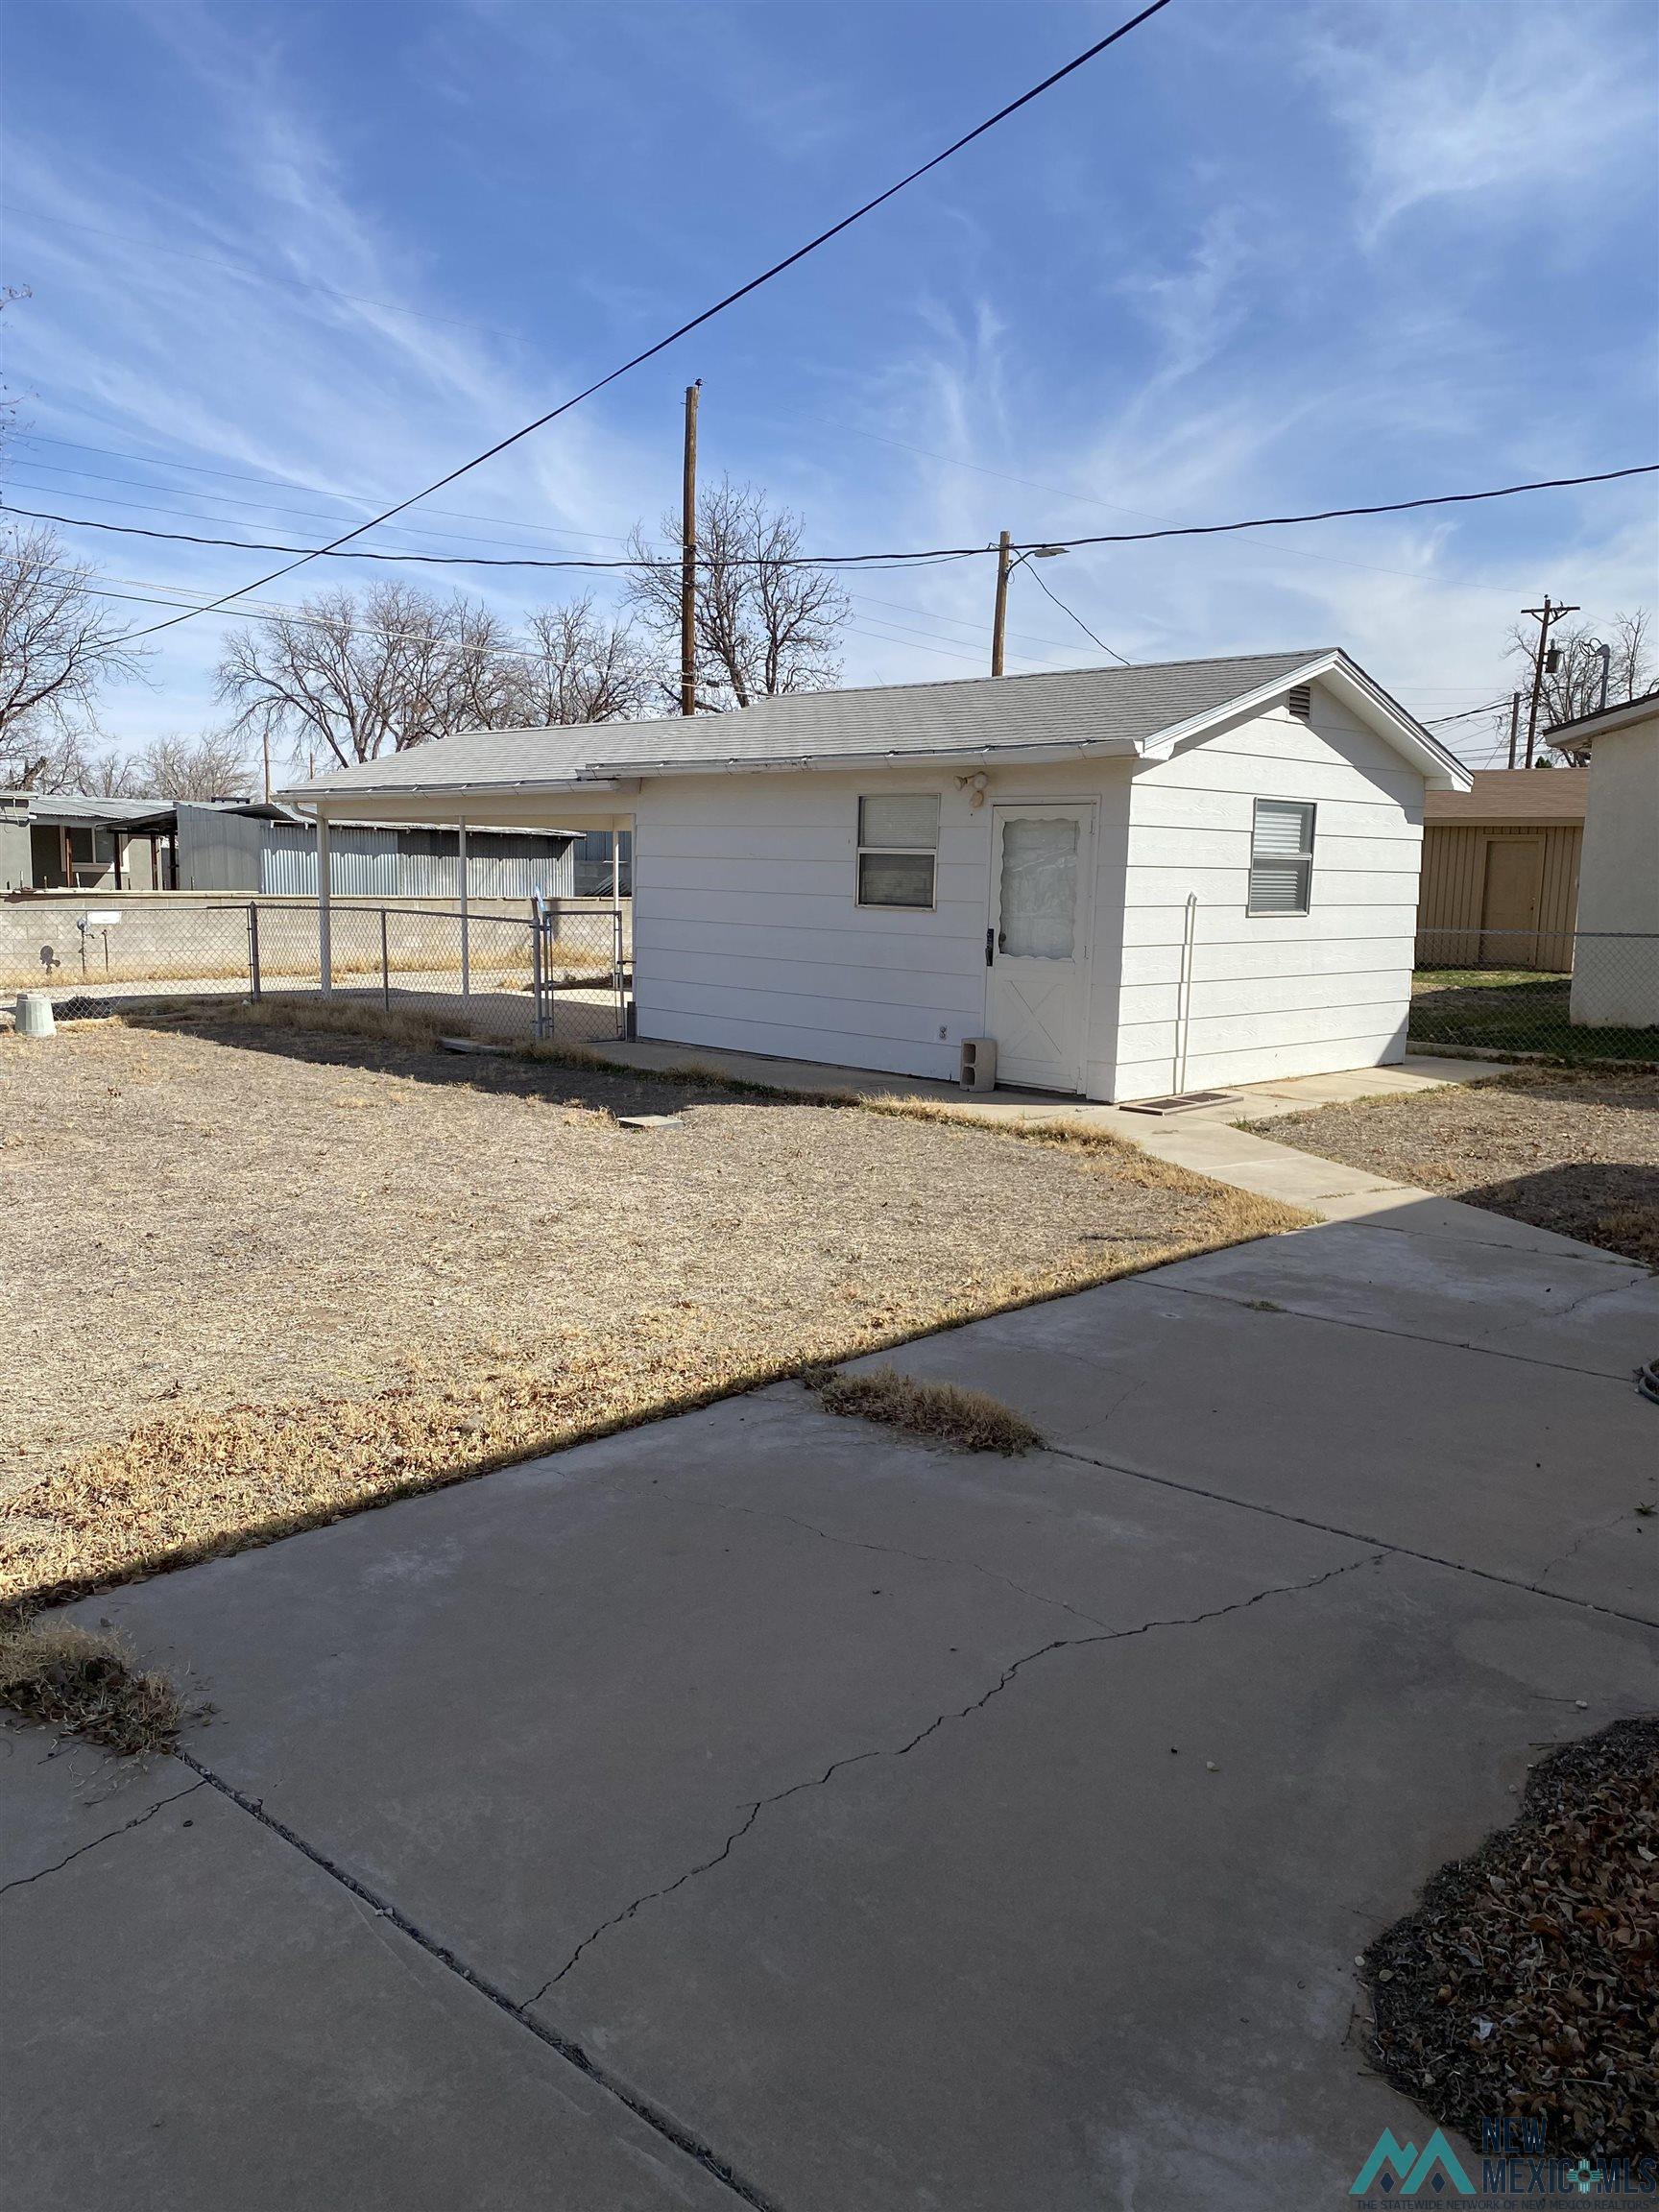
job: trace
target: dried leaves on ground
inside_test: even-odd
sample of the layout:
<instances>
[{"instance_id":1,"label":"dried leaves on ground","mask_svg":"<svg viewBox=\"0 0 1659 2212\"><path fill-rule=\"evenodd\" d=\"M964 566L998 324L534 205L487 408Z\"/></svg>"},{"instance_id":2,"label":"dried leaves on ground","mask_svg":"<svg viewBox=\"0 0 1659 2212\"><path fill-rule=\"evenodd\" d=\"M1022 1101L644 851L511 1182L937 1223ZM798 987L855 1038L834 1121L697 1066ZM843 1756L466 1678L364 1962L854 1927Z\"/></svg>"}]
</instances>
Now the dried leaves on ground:
<instances>
[{"instance_id":1,"label":"dried leaves on ground","mask_svg":"<svg viewBox=\"0 0 1659 2212\"><path fill-rule=\"evenodd\" d=\"M66 1734L73 1734L123 1755L166 1751L176 1742L184 1716L180 1695L165 1675L138 1669L123 1645L110 1632L87 1630L69 1622L15 1619L0 1620L0 1703L29 1719Z\"/></svg>"},{"instance_id":2,"label":"dried leaves on ground","mask_svg":"<svg viewBox=\"0 0 1659 2212\"><path fill-rule=\"evenodd\" d=\"M674 1081L526 1057L455 1057L417 1035L372 1037L198 1015L181 1023L90 1023L43 1046L0 1036L0 1596L78 1588L224 1551L773 1378L880 1349L930 1329L1301 1222L1303 1215L1067 1125L1012 1137L940 1112L776 1098L685 1072ZM619 1115L676 1114L676 1127L627 1130Z\"/></svg>"},{"instance_id":3,"label":"dried leaves on ground","mask_svg":"<svg viewBox=\"0 0 1659 2212\"><path fill-rule=\"evenodd\" d=\"M888 1424L906 1432L953 1444L962 1450L1018 1455L1043 1443L1041 1433L1023 1417L989 1393L949 1382L915 1379L885 1363L872 1370L850 1373L834 1370L808 1378L826 1410Z\"/></svg>"},{"instance_id":4,"label":"dried leaves on ground","mask_svg":"<svg viewBox=\"0 0 1659 2212\"><path fill-rule=\"evenodd\" d=\"M1375 2056L1386 2078L1440 2123L1479 2141L1482 2120L1543 2118L1552 2153L1632 2159L1659 2152L1659 1719L1631 1720L1551 1755L1532 1769L1517 1821L1431 1880L1417 1910L1380 1936L1363 1959L1375 2017Z\"/></svg>"},{"instance_id":5,"label":"dried leaves on ground","mask_svg":"<svg viewBox=\"0 0 1659 2212\"><path fill-rule=\"evenodd\" d=\"M1254 1133L1564 1234L1659 1267L1659 1072L1535 1070L1487 1080L1367 1099L1250 1124Z\"/></svg>"}]
</instances>

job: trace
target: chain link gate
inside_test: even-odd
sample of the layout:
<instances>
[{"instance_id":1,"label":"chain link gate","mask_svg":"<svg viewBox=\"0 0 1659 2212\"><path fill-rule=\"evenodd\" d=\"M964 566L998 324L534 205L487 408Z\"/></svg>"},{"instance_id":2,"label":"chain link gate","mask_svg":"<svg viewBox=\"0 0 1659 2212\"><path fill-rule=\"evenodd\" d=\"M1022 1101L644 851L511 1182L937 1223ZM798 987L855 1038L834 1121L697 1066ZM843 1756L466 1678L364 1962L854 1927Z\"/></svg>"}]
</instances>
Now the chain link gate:
<instances>
[{"instance_id":1,"label":"chain link gate","mask_svg":"<svg viewBox=\"0 0 1659 2212\"><path fill-rule=\"evenodd\" d=\"M538 1042L590 1042L624 1039L630 1032L630 982L622 908L572 909L536 894L532 898L534 1028Z\"/></svg>"}]
</instances>

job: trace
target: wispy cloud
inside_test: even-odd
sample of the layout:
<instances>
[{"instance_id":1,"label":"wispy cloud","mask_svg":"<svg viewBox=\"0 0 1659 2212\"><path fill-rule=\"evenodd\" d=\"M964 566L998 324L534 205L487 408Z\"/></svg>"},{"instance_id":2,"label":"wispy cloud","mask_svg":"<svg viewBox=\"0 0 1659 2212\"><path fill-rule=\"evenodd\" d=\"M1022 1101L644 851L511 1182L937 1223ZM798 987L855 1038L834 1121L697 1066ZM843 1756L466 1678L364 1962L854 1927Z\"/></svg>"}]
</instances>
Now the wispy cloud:
<instances>
[{"instance_id":1,"label":"wispy cloud","mask_svg":"<svg viewBox=\"0 0 1659 2212\"><path fill-rule=\"evenodd\" d=\"M1619 141L1638 132L1653 144L1653 71L1631 68L1632 11L1582 6L1567 9L1472 6L1345 11L1342 29L1312 40L1305 68L1352 139L1359 175L1363 234L1373 242L1405 213L1443 201L1480 202L1486 218L1511 223L1532 218L1539 193L1593 184Z\"/></svg>"}]
</instances>

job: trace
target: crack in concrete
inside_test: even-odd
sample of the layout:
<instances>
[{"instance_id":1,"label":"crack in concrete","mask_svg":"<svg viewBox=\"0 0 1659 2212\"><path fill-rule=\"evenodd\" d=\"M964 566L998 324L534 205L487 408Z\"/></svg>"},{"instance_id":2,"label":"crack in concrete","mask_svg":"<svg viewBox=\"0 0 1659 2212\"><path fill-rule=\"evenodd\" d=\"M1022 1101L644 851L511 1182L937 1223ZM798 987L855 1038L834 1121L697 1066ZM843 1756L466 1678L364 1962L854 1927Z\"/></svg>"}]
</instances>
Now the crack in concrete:
<instances>
[{"instance_id":1,"label":"crack in concrete","mask_svg":"<svg viewBox=\"0 0 1659 2212\"><path fill-rule=\"evenodd\" d=\"M963 1569L985 1575L1035 1602L1057 1608L1096 1627L1105 1628L1108 1623L1063 1599L1034 1590L998 1572L971 1559L956 1556L925 1554L905 1548L837 1534L797 1516L773 1508L716 1503L713 1510L777 1520L798 1527L831 1544L908 1559L918 1563Z\"/></svg>"},{"instance_id":2,"label":"crack in concrete","mask_svg":"<svg viewBox=\"0 0 1659 2212\"><path fill-rule=\"evenodd\" d=\"M1548 1358L1539 1353L1508 1350L1493 1339L1460 1339L1393 1327L1376 1321L1314 1311L1306 1307L1286 1306L1283 1310L1296 1318L1324 1326L1355 1330L1455 1352L1472 1352L1479 1356L1513 1361L1530 1367L1574 1374L1616 1385L1628 1382L1628 1369L1617 1374L1567 1360ZM1230 1291L1184 1282L1172 1282L1165 1278L1157 1286L1183 1295L1246 1307L1250 1302ZM1545 1323L1560 1316L1543 1313L1529 1318ZM1597 1290L1584 1297L1612 1295L1611 1290ZM1524 1320L1508 1325L1511 1329L1529 1325Z\"/></svg>"},{"instance_id":3,"label":"crack in concrete","mask_svg":"<svg viewBox=\"0 0 1659 2212\"><path fill-rule=\"evenodd\" d=\"M1547 1582L1550 1576L1569 1563L1592 1537L1604 1533L1621 1523L1633 1508L1623 1505L1611 1515L1585 1527L1560 1554L1551 1560L1540 1572L1540 1583Z\"/></svg>"},{"instance_id":4,"label":"crack in concrete","mask_svg":"<svg viewBox=\"0 0 1659 2212\"><path fill-rule=\"evenodd\" d=\"M158 1801L133 1818L80 1846L59 1862L33 1874L16 1878L0 1887L0 1897L18 1887L28 1886L60 1870L79 1858L105 1843L144 1824L162 1809L191 1794L204 1785L198 1780L183 1790Z\"/></svg>"},{"instance_id":5,"label":"crack in concrete","mask_svg":"<svg viewBox=\"0 0 1659 2212\"><path fill-rule=\"evenodd\" d=\"M905 1743L894 1748L875 1747L837 1758L823 1771L752 1802L742 1822L729 1834L719 1850L666 1884L645 1893L604 1921L580 1941L563 1965L521 2007L526 2013L573 1969L583 1955L612 1929L631 1919L647 1905L664 1898L723 1863L767 1809L804 1791L824 1788L842 1769L872 1760L904 1758L949 1722L972 1717L1006 1689L1025 1667L1053 1653L1134 1639L1159 1629L1196 1626L1249 1608L1276 1596L1306 1593L1361 1567L1379 1564L1386 1554L1380 1551L1324 1572L1303 1583L1270 1586L1246 1598L1190 1616L1154 1619L1124 1629L1104 1629L1097 1635L1056 1638L1011 1661L990 1688L964 1707L942 1712Z\"/></svg>"},{"instance_id":6,"label":"crack in concrete","mask_svg":"<svg viewBox=\"0 0 1659 2212\"><path fill-rule=\"evenodd\" d=\"M1659 1629L1659 1621L1525 1579L1388 1540L1371 1531L1358 1530L1277 1507L1090 1454L1074 1446L1047 1445L1048 1454L1082 1465L1350 1541L1374 1546L1387 1555L1405 1557L1570 1605L1605 1618L1623 1621L1649 1632Z\"/></svg>"},{"instance_id":7,"label":"crack in concrete","mask_svg":"<svg viewBox=\"0 0 1659 2212\"><path fill-rule=\"evenodd\" d=\"M578 2042L529 2017L528 2005L521 2005L400 1911L264 1809L263 1799L250 1797L188 1752L180 1749L175 1755L211 1788L385 1920L416 1943L429 1957L515 2021L636 2116L639 2121L757 2212L779 2212L778 2206L697 2136L601 2067Z\"/></svg>"}]
</instances>

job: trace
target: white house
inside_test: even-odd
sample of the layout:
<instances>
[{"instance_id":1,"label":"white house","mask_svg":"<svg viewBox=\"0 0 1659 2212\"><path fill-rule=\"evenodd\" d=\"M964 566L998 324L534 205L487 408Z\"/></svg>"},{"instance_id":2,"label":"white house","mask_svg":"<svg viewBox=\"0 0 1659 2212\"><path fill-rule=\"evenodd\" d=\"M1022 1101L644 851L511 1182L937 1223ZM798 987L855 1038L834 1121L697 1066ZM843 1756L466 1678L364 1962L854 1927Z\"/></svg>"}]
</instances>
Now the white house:
<instances>
[{"instance_id":1,"label":"white house","mask_svg":"<svg viewBox=\"0 0 1659 2212\"><path fill-rule=\"evenodd\" d=\"M1615 705L1549 732L1550 742L1589 752L1590 768L1583 837L1571 997L1571 1020L1588 1025L1659 1026L1659 691L1631 702Z\"/></svg>"},{"instance_id":2,"label":"white house","mask_svg":"<svg viewBox=\"0 0 1659 2212\"><path fill-rule=\"evenodd\" d=\"M953 1080L964 1039L995 1039L1002 1082L1116 1101L1391 1061L1405 1051L1425 788L1466 790L1468 772L1344 654L1334 649L787 696L721 716L462 735L346 770L282 795L327 824L371 819L633 830L635 1002L640 1037Z\"/></svg>"}]
</instances>

